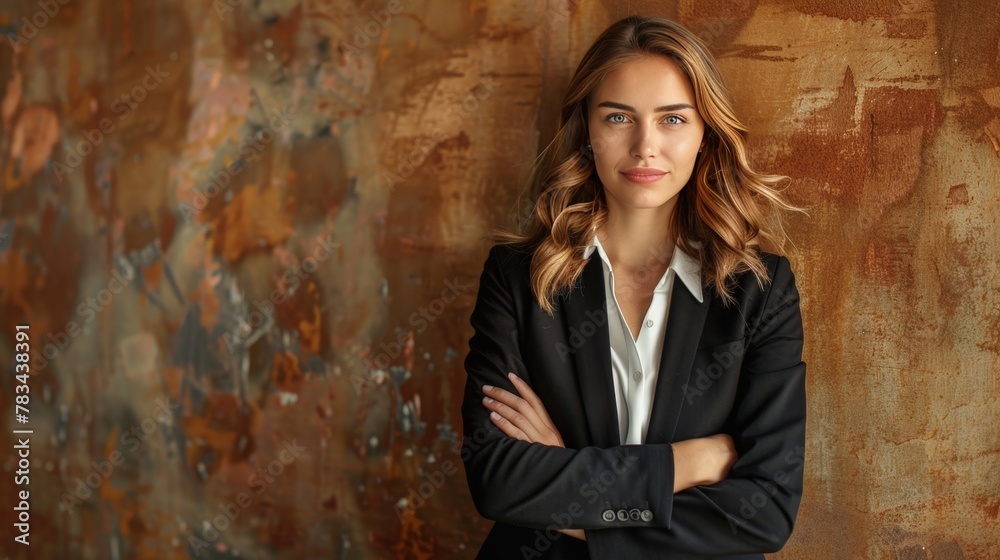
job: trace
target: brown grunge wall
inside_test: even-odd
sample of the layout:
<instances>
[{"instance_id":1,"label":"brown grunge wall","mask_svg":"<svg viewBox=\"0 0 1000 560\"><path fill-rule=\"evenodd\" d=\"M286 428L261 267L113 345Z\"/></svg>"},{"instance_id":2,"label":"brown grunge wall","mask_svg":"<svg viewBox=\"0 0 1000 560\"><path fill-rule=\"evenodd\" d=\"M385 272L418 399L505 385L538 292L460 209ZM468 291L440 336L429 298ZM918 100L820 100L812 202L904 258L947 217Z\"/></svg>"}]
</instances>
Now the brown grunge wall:
<instances>
[{"instance_id":1,"label":"brown grunge wall","mask_svg":"<svg viewBox=\"0 0 1000 560\"><path fill-rule=\"evenodd\" d=\"M695 28L712 47L750 129L757 166L794 177L788 195L810 211L791 220L792 259L803 296L810 398L805 496L795 535L776 559L995 558L1000 520L998 227L1000 168L1000 7L990 0L827 0L638 2L534 0L142 0L4 0L0 11L0 223L0 496L0 549L9 558L472 558L489 526L473 509L455 447L471 310L487 246L482 235L508 220L528 163L551 135L561 92L584 50L606 25L632 12L668 16ZM17 420L16 326L29 324L30 372L26 423ZM30 547L16 543L18 491L30 490ZM15 483L20 462L17 429L31 429L28 486Z\"/></svg>"}]
</instances>

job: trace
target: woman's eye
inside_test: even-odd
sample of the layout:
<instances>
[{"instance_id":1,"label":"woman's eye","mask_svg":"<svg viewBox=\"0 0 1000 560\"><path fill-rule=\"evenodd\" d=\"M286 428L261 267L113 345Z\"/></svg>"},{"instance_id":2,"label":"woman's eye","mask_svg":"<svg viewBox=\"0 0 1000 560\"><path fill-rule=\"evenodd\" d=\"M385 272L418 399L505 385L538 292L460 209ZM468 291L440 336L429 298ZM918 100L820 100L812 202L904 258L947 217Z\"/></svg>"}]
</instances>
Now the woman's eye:
<instances>
[{"instance_id":1,"label":"woman's eye","mask_svg":"<svg viewBox=\"0 0 1000 560\"><path fill-rule=\"evenodd\" d=\"M667 124L681 124L685 121L682 118L676 115L671 115L666 118Z\"/></svg>"},{"instance_id":2,"label":"woman's eye","mask_svg":"<svg viewBox=\"0 0 1000 560\"><path fill-rule=\"evenodd\" d=\"M618 113L620 114L614 114L607 116L607 120L615 124L621 124L627 122L625 115ZM620 117L622 120L615 120Z\"/></svg>"}]
</instances>

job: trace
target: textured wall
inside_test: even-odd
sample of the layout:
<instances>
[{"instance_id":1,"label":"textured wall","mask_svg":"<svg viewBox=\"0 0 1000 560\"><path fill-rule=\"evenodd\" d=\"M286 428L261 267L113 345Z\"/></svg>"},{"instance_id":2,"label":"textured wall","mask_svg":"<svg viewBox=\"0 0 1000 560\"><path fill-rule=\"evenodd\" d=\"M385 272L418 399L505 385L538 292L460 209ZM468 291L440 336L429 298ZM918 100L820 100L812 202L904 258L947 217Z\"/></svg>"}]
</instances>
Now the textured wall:
<instances>
[{"instance_id":1,"label":"textured wall","mask_svg":"<svg viewBox=\"0 0 1000 560\"><path fill-rule=\"evenodd\" d=\"M0 536L5 557L29 558L28 549L13 542L17 457L11 429L30 428L30 558L470 558L490 525L473 510L455 447L469 316L487 245L481 235L505 221L528 162L551 134L561 91L584 50L606 25L630 12L663 15L691 25L712 45L752 134L757 164L795 178L788 195L811 212L792 221L793 261L803 295L810 399L805 498L795 535L778 558L989 558L1000 544L1000 433L997 429L999 337L997 186L1000 178L1000 10L995 2L841 1L832 0L639 2L343 0L5 0L0 13L0 174L0 420ZM31 323L30 422L15 422L14 325Z\"/></svg>"}]
</instances>

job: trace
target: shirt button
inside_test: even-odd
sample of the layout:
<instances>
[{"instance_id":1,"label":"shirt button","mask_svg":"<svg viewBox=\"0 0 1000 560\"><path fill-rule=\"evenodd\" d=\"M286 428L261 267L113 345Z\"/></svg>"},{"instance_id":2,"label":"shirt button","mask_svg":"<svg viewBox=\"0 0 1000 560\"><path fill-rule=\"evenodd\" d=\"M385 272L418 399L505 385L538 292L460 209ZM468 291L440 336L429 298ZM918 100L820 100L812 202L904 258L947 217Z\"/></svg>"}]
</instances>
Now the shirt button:
<instances>
[{"instance_id":1,"label":"shirt button","mask_svg":"<svg viewBox=\"0 0 1000 560\"><path fill-rule=\"evenodd\" d=\"M646 326L648 327L652 327L653 325L653 321L651 320L647 320L646 322Z\"/></svg>"},{"instance_id":2,"label":"shirt button","mask_svg":"<svg viewBox=\"0 0 1000 560\"><path fill-rule=\"evenodd\" d=\"M633 374L633 378L635 382L640 382L642 378L642 373L639 371L635 371Z\"/></svg>"}]
</instances>

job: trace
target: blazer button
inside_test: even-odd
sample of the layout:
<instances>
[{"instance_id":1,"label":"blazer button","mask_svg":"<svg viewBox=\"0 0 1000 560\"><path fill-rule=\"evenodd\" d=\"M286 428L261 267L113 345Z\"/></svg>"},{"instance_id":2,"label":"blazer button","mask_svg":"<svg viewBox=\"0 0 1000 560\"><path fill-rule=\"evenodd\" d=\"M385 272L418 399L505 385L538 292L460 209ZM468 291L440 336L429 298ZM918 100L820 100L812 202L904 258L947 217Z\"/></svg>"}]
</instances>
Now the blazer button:
<instances>
[{"instance_id":1,"label":"blazer button","mask_svg":"<svg viewBox=\"0 0 1000 560\"><path fill-rule=\"evenodd\" d=\"M636 521L640 520L641 514L640 515L640 510L636 509L633 509L629 511L629 516L630 520L635 521Z\"/></svg>"},{"instance_id":2,"label":"blazer button","mask_svg":"<svg viewBox=\"0 0 1000 560\"><path fill-rule=\"evenodd\" d=\"M606 522L611 522L615 520L615 512L612 510L605 510L602 515L603 520Z\"/></svg>"},{"instance_id":3,"label":"blazer button","mask_svg":"<svg viewBox=\"0 0 1000 560\"><path fill-rule=\"evenodd\" d=\"M652 520L653 516L653 515L651 511L647 509L648 510L645 510L641 511L640 516L642 520L643 521L648 522Z\"/></svg>"},{"instance_id":4,"label":"blazer button","mask_svg":"<svg viewBox=\"0 0 1000 560\"><path fill-rule=\"evenodd\" d=\"M628 521L629 517L627 510L623 509L621 509L617 511L617 519L620 521Z\"/></svg>"}]
</instances>

